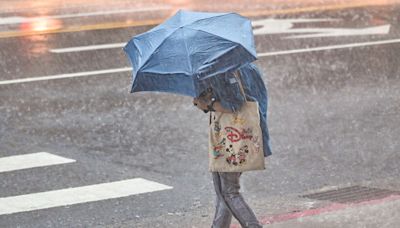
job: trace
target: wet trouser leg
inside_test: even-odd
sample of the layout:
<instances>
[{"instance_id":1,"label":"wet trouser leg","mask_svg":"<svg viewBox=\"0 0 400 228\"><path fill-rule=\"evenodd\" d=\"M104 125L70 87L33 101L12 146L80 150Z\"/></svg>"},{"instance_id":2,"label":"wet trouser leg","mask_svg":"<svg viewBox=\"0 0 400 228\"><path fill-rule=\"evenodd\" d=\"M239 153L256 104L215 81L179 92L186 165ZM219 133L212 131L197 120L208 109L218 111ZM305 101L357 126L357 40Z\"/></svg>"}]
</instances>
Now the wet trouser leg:
<instances>
[{"instance_id":1,"label":"wet trouser leg","mask_svg":"<svg viewBox=\"0 0 400 228\"><path fill-rule=\"evenodd\" d=\"M229 228L232 219L232 215L238 220L242 227L247 228L258 228L262 226L258 221L254 213L244 200L242 196L239 191L240 189L240 172L214 172L212 173L214 185L217 196L216 209L214 218L212 228Z\"/></svg>"}]
</instances>

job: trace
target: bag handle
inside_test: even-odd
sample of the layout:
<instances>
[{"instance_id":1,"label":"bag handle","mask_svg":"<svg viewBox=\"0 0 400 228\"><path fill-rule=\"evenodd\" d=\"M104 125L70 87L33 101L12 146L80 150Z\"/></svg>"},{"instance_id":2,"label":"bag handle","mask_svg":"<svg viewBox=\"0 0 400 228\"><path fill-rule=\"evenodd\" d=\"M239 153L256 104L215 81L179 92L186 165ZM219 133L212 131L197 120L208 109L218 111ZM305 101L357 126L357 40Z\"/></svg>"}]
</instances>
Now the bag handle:
<instances>
[{"instance_id":1,"label":"bag handle","mask_svg":"<svg viewBox=\"0 0 400 228\"><path fill-rule=\"evenodd\" d=\"M241 74L239 70L235 70L237 71L234 71L234 75L239 84L240 89L243 96L246 102L247 102L247 99L242 85L240 77Z\"/></svg>"}]
</instances>

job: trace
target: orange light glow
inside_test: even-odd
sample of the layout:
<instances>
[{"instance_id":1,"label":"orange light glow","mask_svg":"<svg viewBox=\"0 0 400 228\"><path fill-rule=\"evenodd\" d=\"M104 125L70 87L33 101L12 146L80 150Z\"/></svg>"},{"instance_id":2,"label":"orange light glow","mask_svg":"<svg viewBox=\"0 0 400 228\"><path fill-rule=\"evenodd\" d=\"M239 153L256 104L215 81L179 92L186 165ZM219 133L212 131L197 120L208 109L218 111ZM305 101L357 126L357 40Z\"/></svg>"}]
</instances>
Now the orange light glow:
<instances>
[{"instance_id":1,"label":"orange light glow","mask_svg":"<svg viewBox=\"0 0 400 228\"><path fill-rule=\"evenodd\" d=\"M26 31L32 31L36 32L43 31L56 30L62 28L62 24L60 20L52 19L50 19L45 17L39 18L41 17L37 18L31 18L33 19L29 21L31 22L21 24L20 29Z\"/></svg>"}]
</instances>

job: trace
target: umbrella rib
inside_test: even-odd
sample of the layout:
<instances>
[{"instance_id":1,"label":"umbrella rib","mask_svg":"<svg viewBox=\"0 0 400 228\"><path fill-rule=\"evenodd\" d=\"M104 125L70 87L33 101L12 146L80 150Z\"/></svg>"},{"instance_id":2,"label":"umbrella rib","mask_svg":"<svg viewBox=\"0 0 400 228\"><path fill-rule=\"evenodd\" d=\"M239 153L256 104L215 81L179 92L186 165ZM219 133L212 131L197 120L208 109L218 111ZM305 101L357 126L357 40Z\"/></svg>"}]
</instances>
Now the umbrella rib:
<instances>
[{"instance_id":1,"label":"umbrella rib","mask_svg":"<svg viewBox=\"0 0 400 228\"><path fill-rule=\"evenodd\" d=\"M157 49L158 49L166 42L167 38L168 38L174 34L174 33L181 27L177 28L172 32L166 36L162 42L155 48L151 54L146 60L139 68L138 66L138 70L135 72L139 72L140 69L147 64L147 63L151 58L154 54Z\"/></svg>"},{"instance_id":2,"label":"umbrella rib","mask_svg":"<svg viewBox=\"0 0 400 228\"><path fill-rule=\"evenodd\" d=\"M190 67L190 71L192 75L193 73L193 68L191 62L191 53L189 53L189 52L187 44L185 37L185 33L183 27L181 27L183 36L184 39L183 39L186 50L186 52L188 56L188 66Z\"/></svg>"},{"instance_id":3,"label":"umbrella rib","mask_svg":"<svg viewBox=\"0 0 400 228\"><path fill-rule=\"evenodd\" d=\"M247 20L249 20L249 19L239 14L234 12L229 12L231 13L220 14L222 15L216 15L211 17L200 19L191 23L183 25L184 27L189 29L196 30L186 26L195 24L196 23L200 21L212 18L220 17L224 16L233 15L231 14L236 15ZM252 52L245 47L239 43L236 42L231 40L224 37L218 36L226 40L228 40L241 46L245 49L249 51L250 53ZM197 30L202 31L212 35L216 36L216 34L213 34L209 32L204 31L204 30L199 29Z\"/></svg>"},{"instance_id":4,"label":"umbrella rib","mask_svg":"<svg viewBox=\"0 0 400 228\"><path fill-rule=\"evenodd\" d=\"M242 47L247 50L244 46L239 43L221 36L208 32L201 29L195 29L187 27L184 28L189 29L196 31L200 31L208 34L214 36L220 37L220 38L231 42Z\"/></svg>"},{"instance_id":5,"label":"umbrella rib","mask_svg":"<svg viewBox=\"0 0 400 228\"><path fill-rule=\"evenodd\" d=\"M212 18L220 17L229 15L234 14L238 15L239 16L245 18L239 14L232 12L228 12L230 13L225 13L218 15L216 15L200 19L197 20L187 24L182 25L184 26L191 25L196 23L200 21L206 20Z\"/></svg>"},{"instance_id":6,"label":"umbrella rib","mask_svg":"<svg viewBox=\"0 0 400 228\"><path fill-rule=\"evenodd\" d=\"M201 29L198 30L212 35L217 36L221 38L232 42L233 43L234 43L240 46L246 50L251 53L251 50L249 50L244 46L242 44L227 38L219 36L220 35L213 34L209 32L205 31Z\"/></svg>"},{"instance_id":7,"label":"umbrella rib","mask_svg":"<svg viewBox=\"0 0 400 228\"><path fill-rule=\"evenodd\" d=\"M195 24L196 23L201 21L210 19L211 18L221 17L231 15L236 15L245 19L249 20L249 19L237 13L233 12L228 12L230 13L221 13L221 14L208 17L202 18L192 22L186 23L182 23L178 26L180 27L174 28L176 29L175 31L180 28L183 27L187 28L186 27L186 26ZM149 30L152 32L158 31L156 30ZM182 18L179 19L182 20Z\"/></svg>"}]
</instances>

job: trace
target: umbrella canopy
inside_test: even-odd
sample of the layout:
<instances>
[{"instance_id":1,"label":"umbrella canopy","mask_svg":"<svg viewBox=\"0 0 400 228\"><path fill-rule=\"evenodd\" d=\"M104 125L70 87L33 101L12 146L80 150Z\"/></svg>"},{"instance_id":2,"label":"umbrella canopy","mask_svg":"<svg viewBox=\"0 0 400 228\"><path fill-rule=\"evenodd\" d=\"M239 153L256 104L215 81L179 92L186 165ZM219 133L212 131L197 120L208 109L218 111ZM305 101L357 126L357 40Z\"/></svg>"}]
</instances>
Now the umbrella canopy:
<instances>
[{"instance_id":1,"label":"umbrella canopy","mask_svg":"<svg viewBox=\"0 0 400 228\"><path fill-rule=\"evenodd\" d=\"M176 93L195 97L200 94L198 81L222 73L236 69L243 65L256 60L256 53L252 28L250 20L235 13L214 13L196 12L180 10L168 20L145 33L133 37L125 46L124 50L129 58L133 68L133 82L131 92L144 91L156 91Z\"/></svg>"}]
</instances>

